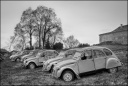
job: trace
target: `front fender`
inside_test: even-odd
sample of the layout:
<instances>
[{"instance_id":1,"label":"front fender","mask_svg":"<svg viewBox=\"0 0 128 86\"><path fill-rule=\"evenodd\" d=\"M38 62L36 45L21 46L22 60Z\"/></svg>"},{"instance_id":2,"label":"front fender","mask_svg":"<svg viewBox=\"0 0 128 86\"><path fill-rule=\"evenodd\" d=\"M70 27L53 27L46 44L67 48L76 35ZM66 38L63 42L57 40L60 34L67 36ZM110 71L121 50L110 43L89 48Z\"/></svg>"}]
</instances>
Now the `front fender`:
<instances>
[{"instance_id":1,"label":"front fender","mask_svg":"<svg viewBox=\"0 0 128 86\"><path fill-rule=\"evenodd\" d=\"M63 72L64 71L68 69L73 71L75 75L78 75L79 74L78 67L77 63L72 63L72 64L61 67L57 72L57 77L61 77L61 76Z\"/></svg>"},{"instance_id":2,"label":"front fender","mask_svg":"<svg viewBox=\"0 0 128 86\"><path fill-rule=\"evenodd\" d=\"M29 60L31 61L27 61L25 64L26 66L30 65L28 64L32 62L33 64L34 62L36 66L37 64L35 60Z\"/></svg>"},{"instance_id":3,"label":"front fender","mask_svg":"<svg viewBox=\"0 0 128 86\"><path fill-rule=\"evenodd\" d=\"M16 56L12 58L12 61L16 61L17 58L19 58L19 56Z\"/></svg>"},{"instance_id":4,"label":"front fender","mask_svg":"<svg viewBox=\"0 0 128 86\"><path fill-rule=\"evenodd\" d=\"M107 58L106 65L106 69L107 69L120 66L122 65L120 61L118 59L114 58L109 58L108 60Z\"/></svg>"}]
</instances>

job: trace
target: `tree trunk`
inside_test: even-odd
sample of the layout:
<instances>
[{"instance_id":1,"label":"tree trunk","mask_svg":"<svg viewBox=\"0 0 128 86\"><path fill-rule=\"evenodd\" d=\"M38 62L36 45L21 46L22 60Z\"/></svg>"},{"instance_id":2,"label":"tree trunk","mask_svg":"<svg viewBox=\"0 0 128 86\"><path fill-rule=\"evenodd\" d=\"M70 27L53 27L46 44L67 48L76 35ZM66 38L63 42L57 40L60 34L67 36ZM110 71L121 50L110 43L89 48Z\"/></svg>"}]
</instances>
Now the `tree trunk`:
<instances>
[{"instance_id":1,"label":"tree trunk","mask_svg":"<svg viewBox=\"0 0 128 86\"><path fill-rule=\"evenodd\" d=\"M38 24L38 37L39 39L38 43L39 45L38 46L41 50L41 26L42 25Z\"/></svg>"},{"instance_id":2,"label":"tree trunk","mask_svg":"<svg viewBox=\"0 0 128 86\"><path fill-rule=\"evenodd\" d=\"M38 32L39 30L39 48L41 48L41 29L39 28Z\"/></svg>"},{"instance_id":3,"label":"tree trunk","mask_svg":"<svg viewBox=\"0 0 128 86\"><path fill-rule=\"evenodd\" d=\"M39 32L39 48L41 48L41 41L40 38L41 40L40 35L40 30Z\"/></svg>"},{"instance_id":4,"label":"tree trunk","mask_svg":"<svg viewBox=\"0 0 128 86\"><path fill-rule=\"evenodd\" d=\"M53 46L55 44L56 36L57 35L54 35L54 39Z\"/></svg>"},{"instance_id":5,"label":"tree trunk","mask_svg":"<svg viewBox=\"0 0 128 86\"><path fill-rule=\"evenodd\" d=\"M45 41L46 33L44 31L44 34L42 38L43 44L43 49L45 49Z\"/></svg>"},{"instance_id":6,"label":"tree trunk","mask_svg":"<svg viewBox=\"0 0 128 86\"><path fill-rule=\"evenodd\" d=\"M30 50L32 47L32 33L30 33Z\"/></svg>"}]
</instances>

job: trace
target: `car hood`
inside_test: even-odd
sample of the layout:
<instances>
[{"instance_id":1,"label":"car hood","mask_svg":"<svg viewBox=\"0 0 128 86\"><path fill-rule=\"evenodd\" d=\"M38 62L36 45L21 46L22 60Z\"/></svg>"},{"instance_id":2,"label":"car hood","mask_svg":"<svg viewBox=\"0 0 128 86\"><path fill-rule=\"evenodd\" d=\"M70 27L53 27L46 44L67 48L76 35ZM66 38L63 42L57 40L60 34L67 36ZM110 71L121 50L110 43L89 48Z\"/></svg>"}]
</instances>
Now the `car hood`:
<instances>
[{"instance_id":1,"label":"car hood","mask_svg":"<svg viewBox=\"0 0 128 86\"><path fill-rule=\"evenodd\" d=\"M10 58L12 58L18 55L11 55Z\"/></svg>"},{"instance_id":2,"label":"car hood","mask_svg":"<svg viewBox=\"0 0 128 86\"><path fill-rule=\"evenodd\" d=\"M72 58L62 58L51 62L50 64L56 64L65 60L68 60Z\"/></svg>"},{"instance_id":3,"label":"car hood","mask_svg":"<svg viewBox=\"0 0 128 86\"><path fill-rule=\"evenodd\" d=\"M55 66L60 68L60 67L71 64L76 62L76 60L74 59L68 59L66 60L60 61L60 62L55 65Z\"/></svg>"},{"instance_id":4,"label":"car hood","mask_svg":"<svg viewBox=\"0 0 128 86\"><path fill-rule=\"evenodd\" d=\"M24 61L34 60L35 59L39 59L37 57L33 58L32 57L28 58Z\"/></svg>"},{"instance_id":5,"label":"car hood","mask_svg":"<svg viewBox=\"0 0 128 86\"><path fill-rule=\"evenodd\" d=\"M48 64L52 62L57 61L63 58L64 57L55 57L57 58L53 58L46 61L46 64Z\"/></svg>"},{"instance_id":6,"label":"car hood","mask_svg":"<svg viewBox=\"0 0 128 86\"><path fill-rule=\"evenodd\" d=\"M31 58L37 57L35 56L31 56L33 55L25 57L26 59Z\"/></svg>"},{"instance_id":7,"label":"car hood","mask_svg":"<svg viewBox=\"0 0 128 86\"><path fill-rule=\"evenodd\" d=\"M22 59L33 57L35 56L33 55L28 55L30 54L22 56Z\"/></svg>"},{"instance_id":8,"label":"car hood","mask_svg":"<svg viewBox=\"0 0 128 86\"><path fill-rule=\"evenodd\" d=\"M20 58L23 59L32 55L25 55Z\"/></svg>"},{"instance_id":9,"label":"car hood","mask_svg":"<svg viewBox=\"0 0 128 86\"><path fill-rule=\"evenodd\" d=\"M20 55L17 54L15 55L13 55L9 58L14 58Z\"/></svg>"}]
</instances>

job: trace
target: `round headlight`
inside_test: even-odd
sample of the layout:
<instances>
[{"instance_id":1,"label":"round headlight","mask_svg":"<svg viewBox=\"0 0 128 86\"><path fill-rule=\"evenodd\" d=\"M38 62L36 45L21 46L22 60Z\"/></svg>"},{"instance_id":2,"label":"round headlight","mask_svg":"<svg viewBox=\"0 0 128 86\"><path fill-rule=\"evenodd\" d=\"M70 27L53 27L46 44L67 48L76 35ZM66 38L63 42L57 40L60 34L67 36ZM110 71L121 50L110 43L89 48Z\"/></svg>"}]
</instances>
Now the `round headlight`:
<instances>
[{"instance_id":1,"label":"round headlight","mask_svg":"<svg viewBox=\"0 0 128 86\"><path fill-rule=\"evenodd\" d=\"M61 67L57 67L56 70L59 70L60 68Z\"/></svg>"}]
</instances>

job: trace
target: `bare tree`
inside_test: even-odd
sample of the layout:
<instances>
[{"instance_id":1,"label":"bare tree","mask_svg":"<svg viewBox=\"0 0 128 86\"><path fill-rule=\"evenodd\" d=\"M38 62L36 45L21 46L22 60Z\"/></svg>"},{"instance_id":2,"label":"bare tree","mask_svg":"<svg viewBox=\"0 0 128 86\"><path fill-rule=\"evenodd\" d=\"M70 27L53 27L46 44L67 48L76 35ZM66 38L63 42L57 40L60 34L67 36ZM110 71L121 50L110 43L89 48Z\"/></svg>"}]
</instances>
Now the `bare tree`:
<instances>
[{"instance_id":1,"label":"bare tree","mask_svg":"<svg viewBox=\"0 0 128 86\"><path fill-rule=\"evenodd\" d=\"M16 37L15 40L15 44L17 44L19 43L19 45L23 46L21 47L22 49L23 50L26 44L25 45L26 41L26 38L25 33L22 29L22 27L20 23L18 23L15 28L15 32L14 32Z\"/></svg>"},{"instance_id":2,"label":"bare tree","mask_svg":"<svg viewBox=\"0 0 128 86\"><path fill-rule=\"evenodd\" d=\"M30 43L30 48L32 48L32 36L34 32L36 27L35 24L35 17L33 13L33 10L30 8L28 8L28 9L24 11L21 18L22 28L22 29L25 33L25 34L29 35L29 40L30 38L29 45Z\"/></svg>"},{"instance_id":3,"label":"bare tree","mask_svg":"<svg viewBox=\"0 0 128 86\"><path fill-rule=\"evenodd\" d=\"M66 43L70 49L71 48L75 47L79 45L79 41L76 39L75 39L73 35L70 36L66 38L68 39L64 40L65 45Z\"/></svg>"},{"instance_id":4,"label":"bare tree","mask_svg":"<svg viewBox=\"0 0 128 86\"><path fill-rule=\"evenodd\" d=\"M54 29L57 29L61 27L61 23L59 22L53 9L45 7L46 6L38 6L36 10L35 9L36 18L38 23L36 23L40 26L38 27L39 29L39 35L40 33L39 38L39 43L41 39L43 43L43 48L45 48L46 35L50 32L48 31L50 31Z\"/></svg>"}]
</instances>

